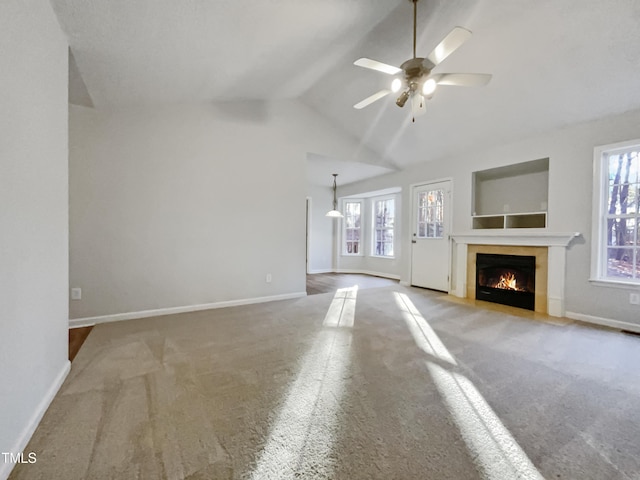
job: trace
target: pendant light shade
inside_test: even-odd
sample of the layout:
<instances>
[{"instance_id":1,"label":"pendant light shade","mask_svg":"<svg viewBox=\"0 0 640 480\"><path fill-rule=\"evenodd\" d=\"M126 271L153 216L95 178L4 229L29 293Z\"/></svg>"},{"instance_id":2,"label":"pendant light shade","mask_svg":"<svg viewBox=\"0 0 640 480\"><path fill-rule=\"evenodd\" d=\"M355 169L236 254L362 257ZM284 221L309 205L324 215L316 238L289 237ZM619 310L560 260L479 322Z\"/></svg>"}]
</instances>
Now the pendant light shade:
<instances>
[{"instance_id":1,"label":"pendant light shade","mask_svg":"<svg viewBox=\"0 0 640 480\"><path fill-rule=\"evenodd\" d=\"M336 192L337 188L336 179L338 174L333 173L333 178L334 176L333 183L333 209L326 214L327 217L338 218L342 218L343 214L337 209L337 199Z\"/></svg>"}]
</instances>

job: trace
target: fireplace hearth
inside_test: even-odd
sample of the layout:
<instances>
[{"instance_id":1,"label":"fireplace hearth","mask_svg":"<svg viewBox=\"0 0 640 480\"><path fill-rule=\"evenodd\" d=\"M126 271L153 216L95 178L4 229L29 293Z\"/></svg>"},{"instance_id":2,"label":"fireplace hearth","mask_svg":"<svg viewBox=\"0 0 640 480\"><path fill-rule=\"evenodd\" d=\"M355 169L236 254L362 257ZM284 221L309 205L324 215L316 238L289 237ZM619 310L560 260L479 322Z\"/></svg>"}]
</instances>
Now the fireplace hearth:
<instances>
[{"instance_id":1,"label":"fireplace hearth","mask_svg":"<svg viewBox=\"0 0 640 480\"><path fill-rule=\"evenodd\" d=\"M535 310L535 268L536 256L516 255L490 254L476 253L476 299L532 310Z\"/></svg>"}]
</instances>

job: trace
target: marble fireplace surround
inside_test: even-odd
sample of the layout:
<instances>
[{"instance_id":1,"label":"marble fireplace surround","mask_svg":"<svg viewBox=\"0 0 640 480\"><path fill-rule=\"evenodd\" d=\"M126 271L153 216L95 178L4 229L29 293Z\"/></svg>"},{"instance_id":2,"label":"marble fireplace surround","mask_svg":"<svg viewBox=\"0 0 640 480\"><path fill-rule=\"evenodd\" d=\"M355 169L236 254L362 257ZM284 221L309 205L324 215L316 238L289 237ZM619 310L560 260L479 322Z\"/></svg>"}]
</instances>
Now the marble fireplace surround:
<instances>
[{"instance_id":1,"label":"marble fireplace surround","mask_svg":"<svg viewBox=\"0 0 640 480\"><path fill-rule=\"evenodd\" d=\"M494 253L520 255L536 255L536 288L535 311L557 317L562 317L565 313L565 275L566 251L573 239L580 235L578 232L564 233L532 232L528 233L500 231L500 233L476 233L454 234L450 236L455 242L456 253L455 280L451 293L460 298L475 298L475 259L476 253Z\"/></svg>"}]
</instances>

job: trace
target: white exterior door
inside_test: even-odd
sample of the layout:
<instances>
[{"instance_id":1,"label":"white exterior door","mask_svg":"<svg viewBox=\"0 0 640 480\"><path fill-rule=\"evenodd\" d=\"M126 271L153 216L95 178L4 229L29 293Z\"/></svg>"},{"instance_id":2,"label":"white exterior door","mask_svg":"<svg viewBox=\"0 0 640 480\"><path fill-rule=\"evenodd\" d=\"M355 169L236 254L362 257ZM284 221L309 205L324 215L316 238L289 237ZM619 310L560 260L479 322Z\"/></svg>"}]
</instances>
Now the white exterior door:
<instances>
[{"instance_id":1,"label":"white exterior door","mask_svg":"<svg viewBox=\"0 0 640 480\"><path fill-rule=\"evenodd\" d=\"M411 285L448 292L449 288L450 262L450 218L449 214L451 191L451 180L414 186L412 192L412 265L411 276Z\"/></svg>"}]
</instances>

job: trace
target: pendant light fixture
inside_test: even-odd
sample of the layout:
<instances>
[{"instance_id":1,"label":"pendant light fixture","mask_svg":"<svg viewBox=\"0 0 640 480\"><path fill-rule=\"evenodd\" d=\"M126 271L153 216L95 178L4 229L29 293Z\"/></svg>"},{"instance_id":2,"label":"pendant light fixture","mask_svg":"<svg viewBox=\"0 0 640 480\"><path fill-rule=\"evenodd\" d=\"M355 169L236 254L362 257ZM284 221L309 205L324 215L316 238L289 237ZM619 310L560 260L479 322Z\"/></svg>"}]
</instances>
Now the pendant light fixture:
<instances>
[{"instance_id":1,"label":"pendant light fixture","mask_svg":"<svg viewBox=\"0 0 640 480\"><path fill-rule=\"evenodd\" d=\"M335 174L332 174L334 178L333 181L333 209L326 214L327 217L338 218L342 218L343 214L337 209L337 201L336 192L337 188L336 179L338 175L338 174L333 173Z\"/></svg>"}]
</instances>

